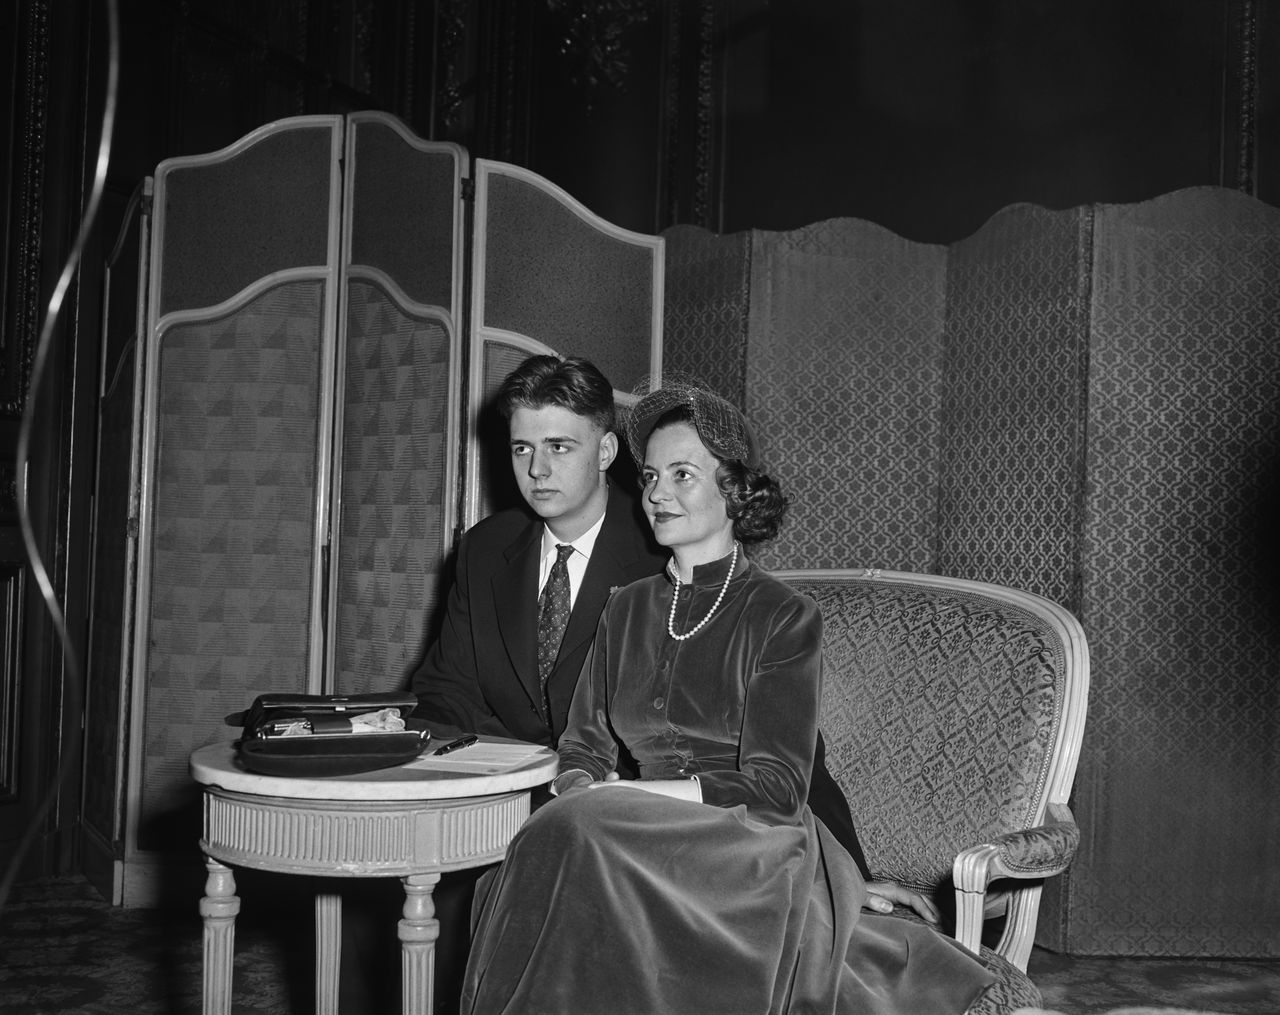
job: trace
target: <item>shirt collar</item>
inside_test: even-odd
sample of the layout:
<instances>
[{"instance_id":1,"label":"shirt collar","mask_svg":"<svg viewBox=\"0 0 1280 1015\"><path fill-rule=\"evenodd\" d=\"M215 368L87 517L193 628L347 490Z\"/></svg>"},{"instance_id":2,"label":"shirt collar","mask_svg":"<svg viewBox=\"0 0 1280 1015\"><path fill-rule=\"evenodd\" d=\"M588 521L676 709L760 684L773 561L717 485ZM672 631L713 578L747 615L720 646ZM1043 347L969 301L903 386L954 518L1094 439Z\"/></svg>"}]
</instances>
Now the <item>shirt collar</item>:
<instances>
[{"instance_id":1,"label":"shirt collar","mask_svg":"<svg viewBox=\"0 0 1280 1015\"><path fill-rule=\"evenodd\" d=\"M600 517L587 531L567 545L572 545L577 553L581 553L585 558L589 559L593 551L595 543L603 526L604 512ZM557 545L561 545L544 523L541 548L541 558L555 557Z\"/></svg>"}]
</instances>

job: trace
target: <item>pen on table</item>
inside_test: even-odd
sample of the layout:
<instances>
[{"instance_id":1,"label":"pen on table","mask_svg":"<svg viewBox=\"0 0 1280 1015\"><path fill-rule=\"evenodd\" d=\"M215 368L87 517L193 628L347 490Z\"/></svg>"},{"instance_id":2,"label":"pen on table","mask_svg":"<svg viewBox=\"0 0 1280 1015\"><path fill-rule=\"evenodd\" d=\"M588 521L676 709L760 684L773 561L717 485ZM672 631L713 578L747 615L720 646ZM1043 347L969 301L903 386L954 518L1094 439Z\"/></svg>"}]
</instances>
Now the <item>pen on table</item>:
<instances>
[{"instance_id":1,"label":"pen on table","mask_svg":"<svg viewBox=\"0 0 1280 1015\"><path fill-rule=\"evenodd\" d=\"M462 737L440 747L433 752L434 755L443 755L451 752L471 745L477 742L478 736L473 734Z\"/></svg>"}]
</instances>

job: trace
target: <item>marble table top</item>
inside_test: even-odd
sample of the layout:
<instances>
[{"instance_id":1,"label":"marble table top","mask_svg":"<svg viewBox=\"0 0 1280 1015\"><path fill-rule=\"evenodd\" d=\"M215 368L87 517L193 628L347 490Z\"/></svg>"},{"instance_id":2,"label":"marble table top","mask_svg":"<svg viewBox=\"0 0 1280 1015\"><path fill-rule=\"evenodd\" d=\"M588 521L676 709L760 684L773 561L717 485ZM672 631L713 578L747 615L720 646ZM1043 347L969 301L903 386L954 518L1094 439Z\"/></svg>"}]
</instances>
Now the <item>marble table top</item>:
<instances>
[{"instance_id":1,"label":"marble table top","mask_svg":"<svg viewBox=\"0 0 1280 1015\"><path fill-rule=\"evenodd\" d=\"M421 757L399 766L356 774L315 778L264 775L250 771L239 762L233 741L208 745L193 752L190 759L190 772L197 782L234 792L304 800L400 801L446 799L491 795L532 788L549 782L557 773L558 757L551 749L533 744L482 736L478 743L443 756L432 755L433 742Z\"/></svg>"}]
</instances>

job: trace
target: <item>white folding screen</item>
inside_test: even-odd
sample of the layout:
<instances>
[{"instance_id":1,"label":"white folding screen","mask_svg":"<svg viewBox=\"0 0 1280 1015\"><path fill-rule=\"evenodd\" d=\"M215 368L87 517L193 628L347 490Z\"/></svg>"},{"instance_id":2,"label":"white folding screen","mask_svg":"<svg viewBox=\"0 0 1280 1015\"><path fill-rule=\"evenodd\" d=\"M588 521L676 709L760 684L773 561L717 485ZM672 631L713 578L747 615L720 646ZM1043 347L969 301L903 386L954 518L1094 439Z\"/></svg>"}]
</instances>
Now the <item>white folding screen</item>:
<instances>
[{"instance_id":1,"label":"white folding screen","mask_svg":"<svg viewBox=\"0 0 1280 1015\"><path fill-rule=\"evenodd\" d=\"M263 126L220 152L165 161L155 171L149 243L140 258L133 428L100 453L100 475L133 456L126 499L126 534L99 533L95 565L120 580L133 624L117 673L96 673L89 700L126 746L113 761L105 737L93 830L86 835L87 868L116 901L141 906L159 901L158 865L196 850L199 798L186 770L193 749L235 735L222 721L264 691L355 692L403 688L422 653L443 593L445 562L457 533L486 512L491 501L480 468L506 464L482 455L476 423L486 398L525 355L542 350L592 358L622 391L660 371L663 240L612 227L546 180L517 167L479 161L468 231L468 154L458 146L422 141L391 115L366 113L291 118ZM109 671L110 639L100 639L98 669Z\"/></svg>"}]
</instances>

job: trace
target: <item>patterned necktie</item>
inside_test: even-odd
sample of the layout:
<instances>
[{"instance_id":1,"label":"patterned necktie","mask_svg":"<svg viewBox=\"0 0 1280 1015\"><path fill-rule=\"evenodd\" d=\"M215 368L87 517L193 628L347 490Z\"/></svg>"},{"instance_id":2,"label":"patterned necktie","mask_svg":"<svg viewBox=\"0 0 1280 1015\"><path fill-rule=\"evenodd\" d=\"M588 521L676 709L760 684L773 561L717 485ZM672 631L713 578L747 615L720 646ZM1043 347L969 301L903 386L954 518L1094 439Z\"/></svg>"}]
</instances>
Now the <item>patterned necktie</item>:
<instances>
[{"instance_id":1,"label":"patterned necktie","mask_svg":"<svg viewBox=\"0 0 1280 1015\"><path fill-rule=\"evenodd\" d=\"M557 558L553 565L538 602L538 672L545 719L550 723L550 707L547 689L547 682L554 665L571 611L571 600L567 561L574 549L571 545L557 544Z\"/></svg>"}]
</instances>

